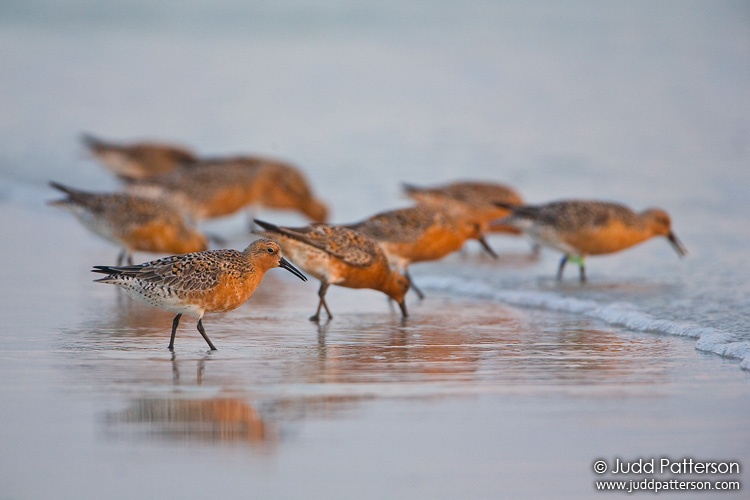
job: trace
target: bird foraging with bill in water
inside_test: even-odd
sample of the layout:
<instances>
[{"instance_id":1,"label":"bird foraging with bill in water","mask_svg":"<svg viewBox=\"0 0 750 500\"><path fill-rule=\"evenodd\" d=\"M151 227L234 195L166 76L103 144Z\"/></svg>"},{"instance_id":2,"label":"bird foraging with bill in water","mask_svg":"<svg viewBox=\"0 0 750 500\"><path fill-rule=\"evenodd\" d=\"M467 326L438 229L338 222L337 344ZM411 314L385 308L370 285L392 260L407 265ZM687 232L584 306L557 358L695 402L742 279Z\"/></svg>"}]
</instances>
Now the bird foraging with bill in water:
<instances>
[{"instance_id":1,"label":"bird foraging with bill in water","mask_svg":"<svg viewBox=\"0 0 750 500\"><path fill-rule=\"evenodd\" d=\"M319 224L298 228L281 227L255 218L255 223L264 230L255 231L277 241L290 260L320 281L319 302L316 312L309 320L319 322L321 309L325 309L329 319L333 317L325 299L326 292L331 284L349 288L368 288L383 292L398 303L404 318L408 316L405 301L405 297L411 282L398 271L392 269L384 252L375 242L357 231L341 226Z\"/></svg>"},{"instance_id":2,"label":"bird foraging with bill in water","mask_svg":"<svg viewBox=\"0 0 750 500\"><path fill-rule=\"evenodd\" d=\"M586 282L585 259L591 255L600 255L618 252L636 245L656 236L664 236L681 257L687 254L687 250L671 229L671 220L667 212L658 208L651 208L638 213L620 203L586 200L562 200L540 205L530 205L516 206L497 202L498 205L511 211L511 215L498 220L497 223L513 226L521 230L539 244L558 250L564 254L558 268L557 279L561 281L566 263L570 261L579 264L581 282Z\"/></svg>"},{"instance_id":3,"label":"bird foraging with bill in water","mask_svg":"<svg viewBox=\"0 0 750 500\"><path fill-rule=\"evenodd\" d=\"M359 222L345 225L345 227L358 231L379 244L384 251L388 259L411 283L411 287L421 300L425 295L415 284L409 272L409 266L414 263L438 260L462 248L468 239L477 239L491 256L498 258L484 238L481 224L468 215L468 211L456 206L446 208L423 204L415 206L381 212Z\"/></svg>"}]
</instances>

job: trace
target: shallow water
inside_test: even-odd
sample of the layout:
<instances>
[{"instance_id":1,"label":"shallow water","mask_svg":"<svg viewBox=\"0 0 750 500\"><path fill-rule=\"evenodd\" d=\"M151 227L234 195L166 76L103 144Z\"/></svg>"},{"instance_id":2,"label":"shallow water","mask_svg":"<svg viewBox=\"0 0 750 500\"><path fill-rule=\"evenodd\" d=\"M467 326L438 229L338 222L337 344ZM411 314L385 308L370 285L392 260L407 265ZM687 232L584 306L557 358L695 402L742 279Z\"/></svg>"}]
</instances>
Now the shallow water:
<instances>
[{"instance_id":1,"label":"shallow water","mask_svg":"<svg viewBox=\"0 0 750 500\"><path fill-rule=\"evenodd\" d=\"M18 242L4 275L3 303L12 303L0 342L0 384L2 390L0 476L3 498L129 498L136 496L245 498L250 491L263 498L383 498L485 498L505 494L518 498L594 498L592 460L657 456L735 459L747 458L749 379L734 361L696 351L693 342L682 337L621 329L580 313L502 304L475 290L452 290L457 278L450 278L447 292L430 283L432 273L448 274L476 257L458 257L422 271L429 297L421 302L409 297L410 317L405 321L380 293L332 288L328 297L335 319L319 326L306 320L317 303L316 283L302 283L283 271L271 271L249 303L228 314L206 316L205 327L219 350L211 353L188 317L181 322L174 354L166 349L172 315L132 302L114 287L91 283L90 262L107 262L117 252L109 246L78 230L75 221L53 212L5 205L3 211L20 224L4 222L0 230ZM511 273L526 256L480 266ZM27 238L24 223L43 229Z\"/></svg>"},{"instance_id":2,"label":"shallow water","mask_svg":"<svg viewBox=\"0 0 750 500\"><path fill-rule=\"evenodd\" d=\"M750 57L749 10L740 2L591 4L452 2L304 3L109 2L106 6L83 0L60 6L53 2L4 2L0 7L0 96L0 230L4 238L0 271L3 332L0 336L0 498L183 497L342 498L584 498L597 496L591 464L596 458L669 456L748 461L748 376L750 345L749 203ZM307 171L317 191L332 204L334 221L352 222L380 210L405 205L398 182L433 183L459 178L486 178L515 185L531 203L567 197L614 199L640 209L656 205L667 209L690 255L680 260L664 241L652 241L621 254L588 260L589 284L579 285L572 265L562 283L554 282L558 256L548 250L533 260L528 241L498 236L490 240L502 257L496 262L480 255L476 245L439 263L415 265L411 273L429 296L423 303L409 296L410 318L404 323L380 293L334 289L329 294L335 320L319 327L306 320L317 304L316 286L272 270L250 303L231 313L206 317L206 329L219 350L210 354L188 317L181 324L174 355L166 351L171 315L130 302L112 287L92 283L91 265L112 263L118 250L86 232L72 217L46 206L49 179L89 189L116 189L117 183L85 155L77 141L83 131L114 139L156 138L190 144L203 154L256 152L288 158ZM238 249L248 243L240 216L207 225ZM264 218L281 223L300 223L292 214L264 213Z\"/></svg>"}]
</instances>

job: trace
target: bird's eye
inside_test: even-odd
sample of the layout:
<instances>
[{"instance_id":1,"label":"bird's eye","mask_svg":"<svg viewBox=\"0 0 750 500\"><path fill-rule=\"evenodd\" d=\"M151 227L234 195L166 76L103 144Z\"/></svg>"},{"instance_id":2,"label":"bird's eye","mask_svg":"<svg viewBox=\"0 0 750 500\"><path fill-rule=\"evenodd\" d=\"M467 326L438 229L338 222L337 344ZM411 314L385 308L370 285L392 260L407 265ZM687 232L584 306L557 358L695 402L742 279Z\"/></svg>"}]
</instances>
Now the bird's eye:
<instances>
[{"instance_id":1,"label":"bird's eye","mask_svg":"<svg viewBox=\"0 0 750 500\"><path fill-rule=\"evenodd\" d=\"M275 251L272 247L268 247L267 250L267 252L271 254L275 253Z\"/></svg>"}]
</instances>

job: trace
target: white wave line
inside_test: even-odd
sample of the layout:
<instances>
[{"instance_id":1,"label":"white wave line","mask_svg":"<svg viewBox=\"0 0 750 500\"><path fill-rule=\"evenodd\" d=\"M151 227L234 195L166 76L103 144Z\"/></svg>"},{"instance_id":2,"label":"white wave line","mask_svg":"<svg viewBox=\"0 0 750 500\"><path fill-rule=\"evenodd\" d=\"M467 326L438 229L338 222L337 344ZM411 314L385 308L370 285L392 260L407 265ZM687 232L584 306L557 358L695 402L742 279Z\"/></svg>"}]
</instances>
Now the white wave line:
<instances>
[{"instance_id":1,"label":"white wave line","mask_svg":"<svg viewBox=\"0 0 750 500\"><path fill-rule=\"evenodd\" d=\"M634 331L674 335L697 339L696 348L702 351L714 353L724 357L741 360L740 367L750 371L750 341L736 341L733 334L718 329L656 318L639 310L630 303L620 302L605 304L592 300L565 297L552 292L532 291L516 291L496 288L484 282L453 277L449 278L430 276L420 277L420 285L428 289L458 293L463 296L493 300L516 306L579 314Z\"/></svg>"}]
</instances>

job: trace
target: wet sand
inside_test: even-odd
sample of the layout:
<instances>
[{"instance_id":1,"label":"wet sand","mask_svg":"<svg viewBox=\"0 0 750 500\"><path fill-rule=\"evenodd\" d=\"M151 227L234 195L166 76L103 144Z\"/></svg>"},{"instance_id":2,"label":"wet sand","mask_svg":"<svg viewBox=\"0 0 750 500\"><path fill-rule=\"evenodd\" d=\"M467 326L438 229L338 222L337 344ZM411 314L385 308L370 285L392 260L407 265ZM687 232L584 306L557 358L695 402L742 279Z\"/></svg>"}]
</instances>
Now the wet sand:
<instances>
[{"instance_id":1,"label":"wet sand","mask_svg":"<svg viewBox=\"0 0 750 500\"><path fill-rule=\"evenodd\" d=\"M317 303L317 282L301 283L281 270L270 272L250 302L232 313L206 316L204 325L219 350L210 354L190 318L182 319L173 355L166 348L172 315L131 301L114 287L92 283L91 265L111 263L118 250L90 235L70 217L47 208L3 203L0 230L11 244L4 247L2 272L3 334L0 338L0 437L0 498L248 498L596 498L594 460L667 458L750 462L748 415L750 396L749 374L732 361L696 351L690 339L624 331L580 317L471 300L430 291L422 303L409 295L410 317L405 323L381 293L331 288L328 302L336 318L319 326L307 321ZM692 493L689 498L741 498L743 493ZM449 274L461 257L436 265ZM748 482L745 472L724 479ZM496 264L516 266L512 257ZM236 236L233 247L245 244Z\"/></svg>"}]
</instances>

